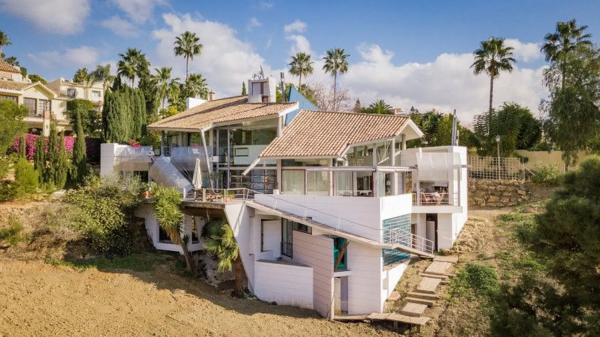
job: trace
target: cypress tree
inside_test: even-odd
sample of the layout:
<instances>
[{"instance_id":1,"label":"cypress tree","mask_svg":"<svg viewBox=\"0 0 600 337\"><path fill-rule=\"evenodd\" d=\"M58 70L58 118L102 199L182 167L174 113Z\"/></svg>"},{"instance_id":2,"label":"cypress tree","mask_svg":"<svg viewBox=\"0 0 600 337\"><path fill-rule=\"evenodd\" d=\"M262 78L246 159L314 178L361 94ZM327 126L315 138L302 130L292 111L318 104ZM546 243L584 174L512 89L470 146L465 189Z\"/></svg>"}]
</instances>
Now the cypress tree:
<instances>
[{"instance_id":1,"label":"cypress tree","mask_svg":"<svg viewBox=\"0 0 600 337\"><path fill-rule=\"evenodd\" d=\"M67 180L68 174L70 170L70 165L67 153L64 144L64 136L62 131L58 137L57 151L56 161L54 164L54 186L58 189L64 188Z\"/></svg>"},{"instance_id":2,"label":"cypress tree","mask_svg":"<svg viewBox=\"0 0 600 337\"><path fill-rule=\"evenodd\" d=\"M73 152L73 166L71 172L71 183L75 185L82 184L84 180L88 173L85 137L82 123L81 122L80 113L78 110L77 115L76 135L77 137L74 145Z\"/></svg>"},{"instance_id":3,"label":"cypress tree","mask_svg":"<svg viewBox=\"0 0 600 337\"><path fill-rule=\"evenodd\" d=\"M242 82L242 89L241 94L242 96L246 96L247 95L247 91L245 82Z\"/></svg>"},{"instance_id":4,"label":"cypress tree","mask_svg":"<svg viewBox=\"0 0 600 337\"><path fill-rule=\"evenodd\" d=\"M46 157L46 164L45 169L43 173L43 178L45 183L51 184L54 187L58 187L55 185L55 181L56 173L55 175L56 163L59 161L58 156L58 142L60 141L58 133L56 129L56 125L53 120L50 125L50 133L48 141Z\"/></svg>"},{"instance_id":5,"label":"cypress tree","mask_svg":"<svg viewBox=\"0 0 600 337\"><path fill-rule=\"evenodd\" d=\"M46 161L45 144L44 137L40 135L37 139L36 142L35 148L34 167L39 174L39 179L40 183L46 183L45 176L46 178Z\"/></svg>"},{"instance_id":6,"label":"cypress tree","mask_svg":"<svg viewBox=\"0 0 600 337\"><path fill-rule=\"evenodd\" d=\"M22 158L26 158L26 141L24 135L21 135L19 138L19 144L18 142L19 148L19 157Z\"/></svg>"}]
</instances>

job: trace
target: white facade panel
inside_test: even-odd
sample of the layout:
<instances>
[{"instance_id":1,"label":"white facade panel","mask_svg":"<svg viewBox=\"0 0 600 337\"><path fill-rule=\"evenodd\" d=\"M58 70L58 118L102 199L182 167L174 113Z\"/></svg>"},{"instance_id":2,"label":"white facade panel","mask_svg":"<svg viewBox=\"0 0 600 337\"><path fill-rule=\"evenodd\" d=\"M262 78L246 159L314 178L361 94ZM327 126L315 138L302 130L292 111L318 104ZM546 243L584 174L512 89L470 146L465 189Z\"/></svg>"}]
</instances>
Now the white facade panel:
<instances>
[{"instance_id":1,"label":"white facade panel","mask_svg":"<svg viewBox=\"0 0 600 337\"><path fill-rule=\"evenodd\" d=\"M255 280L254 293L260 300L271 302L275 302L280 305L291 305L309 309L313 309L313 268L306 266L293 265L271 261L256 261L254 269L255 271Z\"/></svg>"},{"instance_id":2,"label":"white facade panel","mask_svg":"<svg viewBox=\"0 0 600 337\"><path fill-rule=\"evenodd\" d=\"M365 314L383 311L381 290L382 286L382 277L381 277L383 261L381 250L373 247L364 245L354 242L350 242L347 249L347 264L351 274L348 278L348 315Z\"/></svg>"}]
</instances>

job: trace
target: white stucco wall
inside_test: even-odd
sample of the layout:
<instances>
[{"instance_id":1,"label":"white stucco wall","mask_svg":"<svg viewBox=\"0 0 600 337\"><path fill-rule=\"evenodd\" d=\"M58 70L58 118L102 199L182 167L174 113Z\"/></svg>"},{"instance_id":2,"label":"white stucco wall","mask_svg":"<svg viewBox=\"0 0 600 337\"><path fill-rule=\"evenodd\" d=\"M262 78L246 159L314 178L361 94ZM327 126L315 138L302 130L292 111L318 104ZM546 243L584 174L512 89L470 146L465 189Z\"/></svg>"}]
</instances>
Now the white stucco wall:
<instances>
[{"instance_id":1,"label":"white stucco wall","mask_svg":"<svg viewBox=\"0 0 600 337\"><path fill-rule=\"evenodd\" d=\"M313 309L313 268L307 266L293 265L270 261L256 261L254 269L255 271L255 280L254 293L260 300L271 302L275 302L280 305L291 305L309 309Z\"/></svg>"},{"instance_id":2,"label":"white stucco wall","mask_svg":"<svg viewBox=\"0 0 600 337\"><path fill-rule=\"evenodd\" d=\"M384 267L382 273L381 304L381 308L383 309L386 300L391 294L402 277L404 273L408 267L408 260L405 262L403 262L393 266L394 267Z\"/></svg>"},{"instance_id":3,"label":"white stucco wall","mask_svg":"<svg viewBox=\"0 0 600 337\"><path fill-rule=\"evenodd\" d=\"M331 318L333 311L333 239L325 236L319 236L293 231L293 261L306 265L311 266L313 270L313 308L324 317Z\"/></svg>"},{"instance_id":4,"label":"white stucco wall","mask_svg":"<svg viewBox=\"0 0 600 337\"><path fill-rule=\"evenodd\" d=\"M354 242L349 242L347 254L347 262L350 273L348 277L348 315L367 314L375 312L381 312L383 308L382 304L385 300L381 291L382 287L382 267L383 261L380 249Z\"/></svg>"}]
</instances>

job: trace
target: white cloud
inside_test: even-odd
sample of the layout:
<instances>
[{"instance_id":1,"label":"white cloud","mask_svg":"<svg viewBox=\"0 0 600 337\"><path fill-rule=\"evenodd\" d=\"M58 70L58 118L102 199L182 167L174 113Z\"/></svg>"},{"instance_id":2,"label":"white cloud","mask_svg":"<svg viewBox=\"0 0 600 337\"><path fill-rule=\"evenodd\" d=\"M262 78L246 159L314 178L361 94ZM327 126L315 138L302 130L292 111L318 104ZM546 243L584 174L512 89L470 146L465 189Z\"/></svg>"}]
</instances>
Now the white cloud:
<instances>
[{"instance_id":1,"label":"white cloud","mask_svg":"<svg viewBox=\"0 0 600 337\"><path fill-rule=\"evenodd\" d=\"M274 4L272 2L268 1L260 1L259 4L259 8L263 10L268 10L272 8L273 8Z\"/></svg>"},{"instance_id":2,"label":"white cloud","mask_svg":"<svg viewBox=\"0 0 600 337\"><path fill-rule=\"evenodd\" d=\"M255 17L251 17L247 25L247 29L250 30L255 29L253 28L257 28L263 25L262 24L256 17Z\"/></svg>"},{"instance_id":3,"label":"white cloud","mask_svg":"<svg viewBox=\"0 0 600 337\"><path fill-rule=\"evenodd\" d=\"M120 17L116 15L102 21L101 21L100 25L110 30L115 34L124 37L134 37L139 35L139 31L137 27L129 21Z\"/></svg>"},{"instance_id":4,"label":"white cloud","mask_svg":"<svg viewBox=\"0 0 600 337\"><path fill-rule=\"evenodd\" d=\"M393 52L382 49L379 45L360 45L359 50L360 61L350 64L348 72L339 78L341 88L349 90L352 96L360 98L363 104L370 104L374 99L382 98L392 105L407 111L412 105L422 110L434 108L447 113L456 107L459 118L465 123L471 123L474 115L486 110L489 92L489 78L484 75L474 75L470 66L473 61L472 53L456 54L443 53L430 63L409 63L397 65L392 62ZM512 73L502 73L495 83L494 105L498 106L506 101L513 101L529 107L535 115L541 99L547 95L542 83L543 68L530 69L516 66ZM315 64L315 73L308 81L328 83L332 80L322 72L320 61Z\"/></svg>"},{"instance_id":5,"label":"white cloud","mask_svg":"<svg viewBox=\"0 0 600 337\"><path fill-rule=\"evenodd\" d=\"M262 66L267 75L278 74L266 64L264 59L256 52L251 44L242 41L238 38L234 29L224 23L194 18L189 15L164 14L163 19L167 27L153 32L153 37L158 41L155 53L157 59L154 63L158 66L164 65L173 66L174 75L183 78L185 73L185 63L183 58L173 55L173 42L176 36L187 30L197 34L203 46L201 55L195 57L190 64L190 72L198 72L205 76L208 84L216 93L218 98L230 95L239 95L241 88L241 83L246 80Z\"/></svg>"},{"instance_id":6,"label":"white cloud","mask_svg":"<svg viewBox=\"0 0 600 337\"><path fill-rule=\"evenodd\" d=\"M536 43L525 43L520 41L516 39L506 39L505 41L507 45L514 48L513 52L514 56L517 60L517 61L528 62L536 60L541 59L543 55L540 50L540 44Z\"/></svg>"},{"instance_id":7,"label":"white cloud","mask_svg":"<svg viewBox=\"0 0 600 337\"><path fill-rule=\"evenodd\" d=\"M137 23L143 23L152 17L154 7L158 6L162 6L167 4L166 0L112 0L112 2L120 8L130 18Z\"/></svg>"},{"instance_id":8,"label":"white cloud","mask_svg":"<svg viewBox=\"0 0 600 337\"><path fill-rule=\"evenodd\" d=\"M42 67L48 69L67 66L74 67L80 67L85 66L89 68L96 66L99 55L99 51L92 47L86 46L82 46L77 48L71 48L61 51L43 51L35 54L29 53L28 58Z\"/></svg>"},{"instance_id":9,"label":"white cloud","mask_svg":"<svg viewBox=\"0 0 600 337\"><path fill-rule=\"evenodd\" d=\"M290 55L294 55L299 52L304 52L312 55L310 43L306 37L302 35L297 35L293 34L295 35L290 35L286 36L286 39L293 42L293 44L290 48Z\"/></svg>"},{"instance_id":10,"label":"white cloud","mask_svg":"<svg viewBox=\"0 0 600 337\"><path fill-rule=\"evenodd\" d=\"M302 33L306 31L307 27L306 23L297 19L291 23L284 26L284 31L286 34L295 33Z\"/></svg>"},{"instance_id":11,"label":"white cloud","mask_svg":"<svg viewBox=\"0 0 600 337\"><path fill-rule=\"evenodd\" d=\"M36 0L0 0L0 10L23 18L45 31L61 34L71 34L79 32L83 30L84 22L90 11L90 0L46 0L42 1Z\"/></svg>"}]
</instances>

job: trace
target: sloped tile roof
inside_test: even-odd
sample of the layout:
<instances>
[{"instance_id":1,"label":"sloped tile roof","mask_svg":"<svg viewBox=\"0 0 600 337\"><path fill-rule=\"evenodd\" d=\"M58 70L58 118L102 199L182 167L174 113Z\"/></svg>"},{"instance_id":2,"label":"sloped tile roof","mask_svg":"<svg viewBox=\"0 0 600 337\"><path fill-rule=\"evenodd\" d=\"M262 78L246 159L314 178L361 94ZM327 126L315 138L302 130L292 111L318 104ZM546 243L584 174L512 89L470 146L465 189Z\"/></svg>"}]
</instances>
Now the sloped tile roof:
<instances>
[{"instance_id":1,"label":"sloped tile roof","mask_svg":"<svg viewBox=\"0 0 600 337\"><path fill-rule=\"evenodd\" d=\"M0 80L0 89L4 89L11 90L19 91L26 87L30 86L31 84L32 83L24 82L19 82L7 80Z\"/></svg>"},{"instance_id":2,"label":"sloped tile roof","mask_svg":"<svg viewBox=\"0 0 600 337\"><path fill-rule=\"evenodd\" d=\"M291 123L283 131L282 135L276 138L261 154L260 158L329 158L341 156L349 145L365 143L392 138L399 135L410 120L408 117L392 115L379 115L360 113L338 112L326 112L302 110Z\"/></svg>"},{"instance_id":3,"label":"sloped tile roof","mask_svg":"<svg viewBox=\"0 0 600 337\"><path fill-rule=\"evenodd\" d=\"M20 74L20 71L5 61L1 58L0 59L0 71L6 72L10 72Z\"/></svg>"},{"instance_id":4,"label":"sloped tile roof","mask_svg":"<svg viewBox=\"0 0 600 337\"><path fill-rule=\"evenodd\" d=\"M256 118L277 116L280 113L297 106L297 103L248 103L247 96L235 96L206 102L202 104L175 115L156 122L149 125L149 129L158 131L165 130L184 130L197 131L204 128L209 128L218 123L226 123L239 121Z\"/></svg>"}]
</instances>

